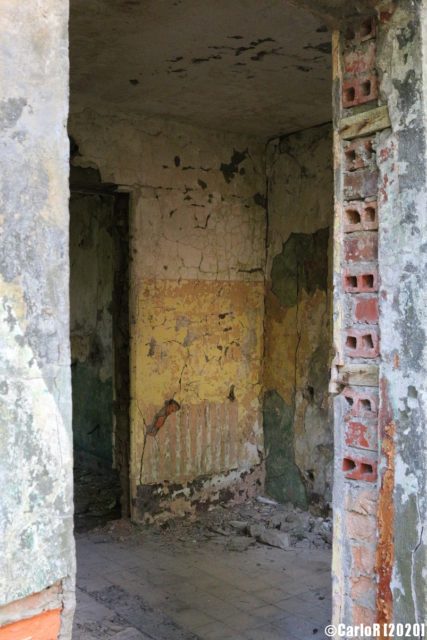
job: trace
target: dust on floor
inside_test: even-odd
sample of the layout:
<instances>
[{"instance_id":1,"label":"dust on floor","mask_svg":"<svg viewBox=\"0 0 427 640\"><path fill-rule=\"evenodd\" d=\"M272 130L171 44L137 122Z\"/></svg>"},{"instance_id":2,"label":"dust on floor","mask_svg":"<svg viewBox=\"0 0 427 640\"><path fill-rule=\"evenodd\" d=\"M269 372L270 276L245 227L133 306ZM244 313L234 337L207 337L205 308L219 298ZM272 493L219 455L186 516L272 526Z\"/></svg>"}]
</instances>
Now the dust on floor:
<instances>
[{"instance_id":1,"label":"dust on floor","mask_svg":"<svg viewBox=\"0 0 427 640\"><path fill-rule=\"evenodd\" d=\"M330 521L288 507L253 501L231 508L220 507L198 516L197 520L168 520L159 525L141 528L120 520L99 529L77 535L78 578L77 583L77 607L73 640L217 640L295 640L324 639L323 629L330 621L331 597L331 582Z\"/></svg>"}]
</instances>

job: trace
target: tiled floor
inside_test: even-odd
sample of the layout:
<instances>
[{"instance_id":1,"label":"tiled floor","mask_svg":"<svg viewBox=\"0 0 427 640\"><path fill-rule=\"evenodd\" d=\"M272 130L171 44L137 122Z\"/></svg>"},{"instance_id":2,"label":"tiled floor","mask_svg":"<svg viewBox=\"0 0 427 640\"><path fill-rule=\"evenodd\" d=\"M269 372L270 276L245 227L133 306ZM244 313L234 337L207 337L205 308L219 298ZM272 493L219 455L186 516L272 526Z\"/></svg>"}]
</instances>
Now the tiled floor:
<instances>
[{"instance_id":1,"label":"tiled floor","mask_svg":"<svg viewBox=\"0 0 427 640\"><path fill-rule=\"evenodd\" d=\"M136 539L119 541L89 533L78 536L77 545L78 554L77 609L73 640L147 640L229 640L295 640L324 639L324 626L329 622L331 605L330 584L330 552L323 550L282 550L257 544L242 552L228 550L220 538L203 541L179 540L167 544L158 536L145 534Z\"/></svg>"}]
</instances>

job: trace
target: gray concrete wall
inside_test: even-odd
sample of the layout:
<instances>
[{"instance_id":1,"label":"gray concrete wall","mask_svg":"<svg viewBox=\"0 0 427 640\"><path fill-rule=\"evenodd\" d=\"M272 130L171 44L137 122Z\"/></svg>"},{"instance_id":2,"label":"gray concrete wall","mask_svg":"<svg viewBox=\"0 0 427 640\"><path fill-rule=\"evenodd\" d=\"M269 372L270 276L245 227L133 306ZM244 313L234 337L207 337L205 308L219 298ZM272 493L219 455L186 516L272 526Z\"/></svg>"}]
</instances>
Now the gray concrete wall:
<instances>
[{"instance_id":1,"label":"gray concrete wall","mask_svg":"<svg viewBox=\"0 0 427 640\"><path fill-rule=\"evenodd\" d=\"M394 508L394 564L391 585L395 622L424 622L426 617L426 518L427 514L426 469L427 356L426 351L427 299L426 289L427 273L427 240L426 138L425 134L426 116L426 52L427 4L421 0L399 2L389 22L380 29L378 60L381 82L381 98L388 104L392 128L380 137L377 154L379 159L380 183L379 217L380 223L379 253L380 297L380 319L382 358L380 370L380 428L383 444L389 442L389 448L383 451L382 466L394 473L394 490L390 509Z\"/></svg>"},{"instance_id":2,"label":"gray concrete wall","mask_svg":"<svg viewBox=\"0 0 427 640\"><path fill-rule=\"evenodd\" d=\"M0 28L2 47L0 119L2 146L0 159L1 193L0 301L0 394L1 400L0 423L1 492L0 505L0 606L22 598L63 579L63 588L55 596L60 604L65 597L67 612L72 606L71 590L74 571L74 551L72 531L72 459L68 289L68 142L66 132L68 105L68 3L63 0L4 0L1 7Z\"/></svg>"}]
</instances>

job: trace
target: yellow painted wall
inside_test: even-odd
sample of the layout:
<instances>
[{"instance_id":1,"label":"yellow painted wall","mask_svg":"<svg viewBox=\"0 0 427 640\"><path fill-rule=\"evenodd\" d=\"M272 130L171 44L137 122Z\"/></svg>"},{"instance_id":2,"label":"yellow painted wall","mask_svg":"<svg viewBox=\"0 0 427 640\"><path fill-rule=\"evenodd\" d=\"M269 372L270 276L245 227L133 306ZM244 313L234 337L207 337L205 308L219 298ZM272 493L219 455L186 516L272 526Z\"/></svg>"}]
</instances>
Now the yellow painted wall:
<instances>
[{"instance_id":1,"label":"yellow painted wall","mask_svg":"<svg viewBox=\"0 0 427 640\"><path fill-rule=\"evenodd\" d=\"M260 365L262 355L263 283L193 281L169 281L143 280L136 294L132 350L132 394L135 399L133 419L134 431L132 468L136 470L136 480L143 483L160 482L165 479L184 482L200 475L223 472L233 468L245 468L258 462L257 446L262 445L259 409L259 398L261 390ZM142 471L140 466L145 424L150 426L156 413L170 397L181 405L181 410L167 420L155 438L148 438Z\"/></svg>"},{"instance_id":2,"label":"yellow painted wall","mask_svg":"<svg viewBox=\"0 0 427 640\"><path fill-rule=\"evenodd\" d=\"M98 167L103 180L127 186L132 190L131 234L131 489L136 502L134 514L140 518L138 485L184 485L204 477L199 497L204 500L215 493L208 479L217 476L236 487L243 476L260 466L263 445L261 409L264 301L265 241L265 170L264 145L247 137L209 131L154 118L146 118L131 122L118 117L86 111L71 116L70 129L79 147L78 165ZM179 403L181 409L167 417L156 436L145 434L170 398Z\"/></svg>"}]
</instances>

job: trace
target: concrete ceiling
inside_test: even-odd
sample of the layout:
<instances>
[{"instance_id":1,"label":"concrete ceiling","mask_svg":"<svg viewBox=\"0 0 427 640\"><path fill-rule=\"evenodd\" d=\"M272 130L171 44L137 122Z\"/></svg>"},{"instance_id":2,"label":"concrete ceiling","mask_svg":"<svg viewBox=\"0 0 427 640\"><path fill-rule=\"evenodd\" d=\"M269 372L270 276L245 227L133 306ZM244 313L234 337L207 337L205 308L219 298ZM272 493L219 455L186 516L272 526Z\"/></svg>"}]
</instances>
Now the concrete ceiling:
<instances>
[{"instance_id":1,"label":"concrete ceiling","mask_svg":"<svg viewBox=\"0 0 427 640\"><path fill-rule=\"evenodd\" d=\"M284 0L71 0L70 37L71 59L71 109L78 110L87 107L124 113L161 115L215 129L252 134L265 139L275 135L292 132L328 121L331 117L330 34L321 20Z\"/></svg>"}]
</instances>

